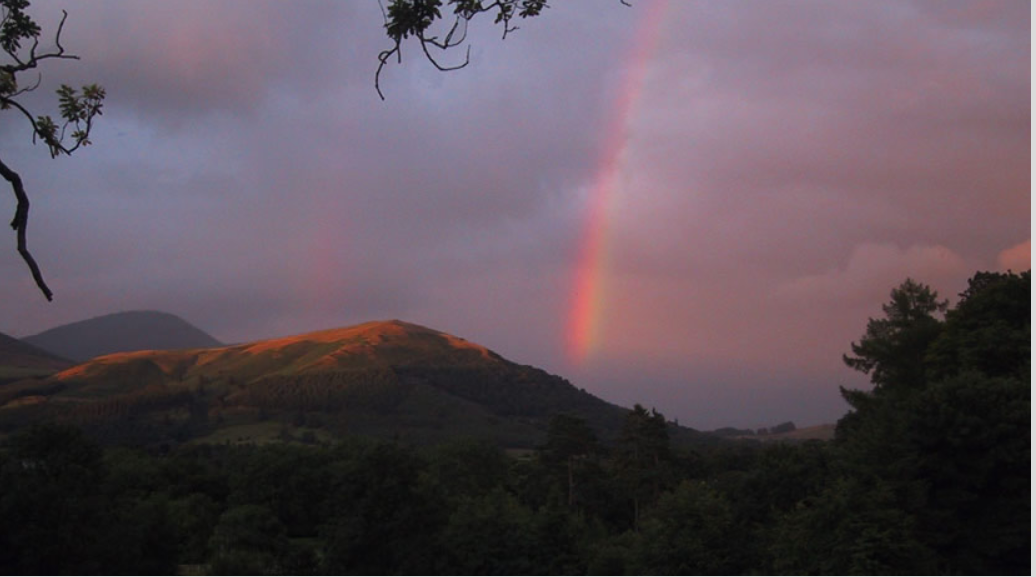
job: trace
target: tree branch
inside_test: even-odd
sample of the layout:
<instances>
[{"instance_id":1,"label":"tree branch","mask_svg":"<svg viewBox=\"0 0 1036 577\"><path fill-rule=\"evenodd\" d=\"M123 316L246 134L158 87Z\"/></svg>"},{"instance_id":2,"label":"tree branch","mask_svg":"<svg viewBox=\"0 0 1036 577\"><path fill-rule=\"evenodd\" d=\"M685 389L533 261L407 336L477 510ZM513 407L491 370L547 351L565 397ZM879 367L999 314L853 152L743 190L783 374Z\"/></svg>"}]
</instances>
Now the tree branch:
<instances>
[{"instance_id":1,"label":"tree branch","mask_svg":"<svg viewBox=\"0 0 1036 577\"><path fill-rule=\"evenodd\" d=\"M385 97L380 87L380 75L388 60L395 53L401 60L400 51L400 44L397 42L395 46L391 49L382 51L378 56L379 64L375 76L375 88L381 100L384 101Z\"/></svg>"},{"instance_id":2,"label":"tree branch","mask_svg":"<svg viewBox=\"0 0 1036 577\"><path fill-rule=\"evenodd\" d=\"M36 55L35 51L38 45L38 36L35 37L30 52L28 60L24 62L20 59L15 51L7 50L7 54L15 60L16 64L0 66L0 70L7 72L12 74L30 69L36 68L39 61L52 58L80 60L79 56L71 54L65 54L65 50L60 41L60 37L68 14L63 10L63 15L55 35L55 44L58 51Z\"/></svg>"},{"instance_id":3,"label":"tree branch","mask_svg":"<svg viewBox=\"0 0 1036 577\"><path fill-rule=\"evenodd\" d=\"M48 301L53 301L53 294L44 280L38 266L27 247L26 234L30 202L22 184L20 176L0 160L0 175L11 184L14 193L17 200L17 204L14 218L11 222L11 227L17 232L17 250L28 266L37 285Z\"/></svg>"},{"instance_id":4,"label":"tree branch","mask_svg":"<svg viewBox=\"0 0 1036 577\"><path fill-rule=\"evenodd\" d=\"M32 129L33 144L39 138L47 144L52 159L62 154L70 155L80 147L91 144L89 139L95 117L101 115L105 92L103 88L94 84L82 86L81 92L63 83L57 91L60 117L57 123L48 115L35 116L15 98L38 89L42 77L38 73L35 84L19 87L17 76L38 66L41 61L49 59L68 59L79 60L78 56L67 54L60 38L69 13L62 9L62 17L54 37L54 48L48 48L39 54L41 28L23 11L30 3L24 0L3 0L0 9L0 57L5 53L10 60L0 66L0 110L16 109L27 119ZM17 250L28 266L37 285L49 302L54 296L42 276L39 267L27 247L26 236L30 203L19 175L0 160L0 176L10 183L17 201L15 214L11 224L17 235ZM21 47L24 40L30 40L31 44L23 51ZM68 131L70 142L66 145L65 137Z\"/></svg>"},{"instance_id":5,"label":"tree branch","mask_svg":"<svg viewBox=\"0 0 1036 577\"><path fill-rule=\"evenodd\" d=\"M444 50L456 45L451 45L447 43L439 43L436 38L425 39L423 36L419 35L418 38L423 51L429 61L440 71L454 71L466 67L470 61L470 46L468 46L465 61L461 64L454 66L443 66L437 62L428 49L428 44Z\"/></svg>"},{"instance_id":6,"label":"tree branch","mask_svg":"<svg viewBox=\"0 0 1036 577\"><path fill-rule=\"evenodd\" d=\"M426 58L438 71L453 71L466 67L470 61L470 44L463 62L452 66L443 65L431 54L430 45L444 51L464 44L467 40L467 27L471 20L482 14L494 15L494 25L499 24L502 28L502 38L506 39L509 34L518 30L517 20L536 17L549 7L547 0L389 0L387 8L382 0L377 0L383 16L386 33L394 45L378 54L379 63L375 75L375 88L382 101L386 99L380 85L380 75L392 56L396 56L397 62L401 62L401 43L412 35L417 39ZM444 37L430 35L429 30L446 21L442 8L452 8L453 23ZM630 0L618 0L622 5L631 6ZM460 36L455 38L459 30Z\"/></svg>"},{"instance_id":7,"label":"tree branch","mask_svg":"<svg viewBox=\"0 0 1036 577\"><path fill-rule=\"evenodd\" d=\"M35 120L30 112L18 102L9 97L0 96L0 109L10 107L14 107L23 113L29 121L33 129L33 138L34 144L38 129Z\"/></svg>"}]
</instances>

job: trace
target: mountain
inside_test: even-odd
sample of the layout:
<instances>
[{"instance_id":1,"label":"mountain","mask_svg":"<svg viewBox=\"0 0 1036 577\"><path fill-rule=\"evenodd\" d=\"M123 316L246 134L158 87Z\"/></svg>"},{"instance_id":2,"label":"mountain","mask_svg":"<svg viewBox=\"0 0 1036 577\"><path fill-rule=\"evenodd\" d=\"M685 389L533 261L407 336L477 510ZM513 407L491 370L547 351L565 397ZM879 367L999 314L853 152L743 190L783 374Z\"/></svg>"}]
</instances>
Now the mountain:
<instances>
[{"instance_id":1,"label":"mountain","mask_svg":"<svg viewBox=\"0 0 1036 577\"><path fill-rule=\"evenodd\" d=\"M210 335L172 314L155 311L131 311L106 315L64 325L21 339L55 355L76 361L84 361L98 356L120 352L147 350L158 350L215 347L223 345Z\"/></svg>"},{"instance_id":2,"label":"mountain","mask_svg":"<svg viewBox=\"0 0 1036 577\"><path fill-rule=\"evenodd\" d=\"M0 386L0 430L10 430L19 423L47 417L71 420L102 438L115 442L151 443L196 440L208 442L264 441L277 438L318 440L360 434L431 443L463 435L491 439L504 446L530 448L543 441L548 420L558 412L582 416L606 440L616 437L627 412L535 367L512 363L487 348L452 335L402 321L392 320L224 347L120 353L99 357L6 395ZM697 432L674 426L670 429L676 441L697 436Z\"/></svg>"},{"instance_id":3,"label":"mountain","mask_svg":"<svg viewBox=\"0 0 1036 577\"><path fill-rule=\"evenodd\" d=\"M39 348L4 334L0 332L0 383L31 376L47 375L69 367L72 363L49 353Z\"/></svg>"}]
</instances>

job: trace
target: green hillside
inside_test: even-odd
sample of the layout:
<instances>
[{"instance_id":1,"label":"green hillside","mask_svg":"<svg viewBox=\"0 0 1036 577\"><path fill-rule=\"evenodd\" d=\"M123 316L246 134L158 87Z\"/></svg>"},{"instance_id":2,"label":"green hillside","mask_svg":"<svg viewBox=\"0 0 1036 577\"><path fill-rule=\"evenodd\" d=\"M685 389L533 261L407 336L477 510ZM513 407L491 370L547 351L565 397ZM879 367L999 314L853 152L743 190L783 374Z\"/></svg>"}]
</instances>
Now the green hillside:
<instances>
[{"instance_id":1,"label":"green hillside","mask_svg":"<svg viewBox=\"0 0 1036 577\"><path fill-rule=\"evenodd\" d=\"M300 438L332 438L353 434L406 439L418 443L431 443L464 436L487 438L507 447L531 447L541 442L550 416L561 412L582 416L607 440L616 434L626 411L577 388L565 380L530 366L518 365L481 346L451 335L402 321L386 321L218 348L120 353L100 357L46 378L24 381L0 388L0 431L9 432L27 422L43 418L67 419L109 442L257 441ZM675 441L694 435L693 431L674 428Z\"/></svg>"}]
</instances>

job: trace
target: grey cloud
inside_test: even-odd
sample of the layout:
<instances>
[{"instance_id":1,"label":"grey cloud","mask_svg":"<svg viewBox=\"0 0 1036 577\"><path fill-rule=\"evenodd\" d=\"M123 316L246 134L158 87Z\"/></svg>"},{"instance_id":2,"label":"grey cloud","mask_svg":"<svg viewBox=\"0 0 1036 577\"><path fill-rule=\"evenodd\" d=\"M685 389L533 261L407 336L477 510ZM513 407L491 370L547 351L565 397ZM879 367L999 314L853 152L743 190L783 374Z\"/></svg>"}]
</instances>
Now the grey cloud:
<instances>
[{"instance_id":1,"label":"grey cloud","mask_svg":"<svg viewBox=\"0 0 1036 577\"><path fill-rule=\"evenodd\" d=\"M411 46L382 76L387 102L379 101L372 85L377 52L386 46L377 2L126 2L71 5L64 44L84 58L45 70L45 83L101 81L111 94L91 147L54 162L12 121L0 129L3 158L21 172L34 199L30 241L59 299L44 304L13 250L0 257L1 298L20 305L0 310L0 331L21 334L124 308L158 308L180 314L225 340L246 340L378 318L400 317L459 334L517 360L546 367L613 401L665 405L666 415L716 425L763 426L781 420L834 420L843 409L835 385L854 377L838 360L903 273L930 271L940 290L953 292L972 268L993 268L1002 252L1029 238L1029 16L1026 4L953 2L671 2L636 105L627 118L616 119L639 20L647 7L561 2L503 42L490 22L472 26L472 65L449 75L433 70ZM563 344L586 209L617 120L628 130L610 224L603 350L584 367L564 357ZM32 4L41 21L54 25L62 4L40 0ZM935 246L954 256L950 266L936 266ZM51 107L51 86L32 96ZM1001 259L1022 262L1021 248Z\"/></svg>"}]
</instances>

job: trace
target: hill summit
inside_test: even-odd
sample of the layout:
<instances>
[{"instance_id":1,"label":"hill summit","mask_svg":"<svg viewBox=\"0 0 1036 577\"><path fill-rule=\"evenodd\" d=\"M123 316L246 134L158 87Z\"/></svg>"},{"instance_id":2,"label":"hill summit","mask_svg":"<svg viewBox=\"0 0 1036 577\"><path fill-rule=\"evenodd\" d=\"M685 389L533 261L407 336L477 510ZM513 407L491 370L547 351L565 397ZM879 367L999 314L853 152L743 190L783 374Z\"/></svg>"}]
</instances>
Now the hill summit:
<instances>
[{"instance_id":1,"label":"hill summit","mask_svg":"<svg viewBox=\"0 0 1036 577\"><path fill-rule=\"evenodd\" d=\"M111 381L131 368L135 374L147 373L150 366L154 382L172 379L211 378L223 377L246 383L280 377L291 377L347 371L384 369L431 368L490 366L496 363L510 364L498 355L481 346L452 335L398 320L369 322L354 326L320 331L235 345L171 350L144 350L115 353L98 357L55 375L61 381L98 380Z\"/></svg>"},{"instance_id":2,"label":"hill summit","mask_svg":"<svg viewBox=\"0 0 1036 577\"><path fill-rule=\"evenodd\" d=\"M127 311L97 317L60 326L26 337L22 340L57 356L80 362L99 356L118 352L211 347L222 346L220 342L205 332L173 314L157 311Z\"/></svg>"}]
</instances>

